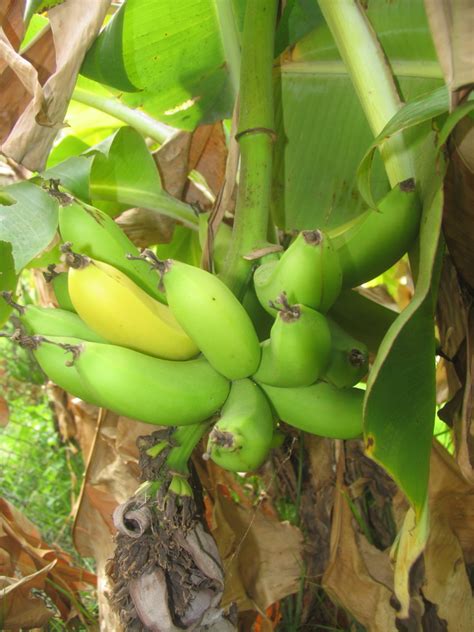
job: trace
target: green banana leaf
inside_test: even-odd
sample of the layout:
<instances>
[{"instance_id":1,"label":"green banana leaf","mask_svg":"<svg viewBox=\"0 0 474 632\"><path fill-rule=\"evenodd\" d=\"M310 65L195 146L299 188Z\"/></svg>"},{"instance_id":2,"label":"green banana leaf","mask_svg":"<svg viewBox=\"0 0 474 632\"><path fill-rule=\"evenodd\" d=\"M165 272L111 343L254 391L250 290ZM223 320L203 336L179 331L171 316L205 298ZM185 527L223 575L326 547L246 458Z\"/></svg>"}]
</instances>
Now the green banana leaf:
<instances>
[{"instance_id":1,"label":"green banana leaf","mask_svg":"<svg viewBox=\"0 0 474 632\"><path fill-rule=\"evenodd\" d=\"M199 123L216 121L229 116L233 106L234 92L230 76L238 64L238 35L243 13L244 0L229 0L225 4L218 0L182 0L178 2L158 2L138 0L127 0L114 16L87 54L81 72L85 76L124 91L137 93L123 97L124 101L135 106L142 106L146 112L173 126L191 130Z\"/></svg>"},{"instance_id":2,"label":"green banana leaf","mask_svg":"<svg viewBox=\"0 0 474 632\"><path fill-rule=\"evenodd\" d=\"M9 291L14 292L17 284L18 278L15 269L11 244L5 241L0 241L0 291ZM0 297L0 329L5 324L11 312L12 308Z\"/></svg>"},{"instance_id":3,"label":"green banana leaf","mask_svg":"<svg viewBox=\"0 0 474 632\"><path fill-rule=\"evenodd\" d=\"M124 127L118 130L107 142L93 151L95 155L91 166L90 177L90 197L94 205L115 215L127 208L141 206L182 221L186 226L197 229L198 220L192 208L188 205L175 199L163 190L158 170L142 136L132 128ZM113 203L104 207L102 201Z\"/></svg>"},{"instance_id":4,"label":"green banana leaf","mask_svg":"<svg viewBox=\"0 0 474 632\"><path fill-rule=\"evenodd\" d=\"M357 168L373 138L346 71L329 31L322 18L316 27L283 55L275 77L275 112L277 139L274 163L273 190L273 216L278 226L289 230L322 228L331 229L347 223L368 208L358 189L356 176ZM378 35L393 71L403 100L410 101L442 85L443 81L427 23L422 0L395 0L389 3L379 0L367 3L366 13ZM380 199L388 190L388 183L380 158L377 153L374 158L371 185L375 200ZM407 138L407 143L416 154L420 152L424 139L431 129L427 126L416 128Z\"/></svg>"},{"instance_id":5,"label":"green banana leaf","mask_svg":"<svg viewBox=\"0 0 474 632\"><path fill-rule=\"evenodd\" d=\"M50 244L55 234L58 222L58 201L50 195L46 191L30 182L25 181L5 187L1 193L0 218L0 240L5 241L11 244L15 270L18 273Z\"/></svg>"}]
</instances>

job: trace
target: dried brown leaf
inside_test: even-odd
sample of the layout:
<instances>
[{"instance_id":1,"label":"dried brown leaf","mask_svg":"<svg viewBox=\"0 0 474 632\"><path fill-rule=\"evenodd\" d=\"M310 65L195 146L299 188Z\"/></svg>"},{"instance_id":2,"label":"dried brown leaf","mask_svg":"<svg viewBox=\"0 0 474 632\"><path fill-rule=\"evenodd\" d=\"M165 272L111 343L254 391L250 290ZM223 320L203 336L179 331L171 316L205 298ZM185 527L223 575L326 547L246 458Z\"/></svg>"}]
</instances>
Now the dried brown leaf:
<instances>
[{"instance_id":1,"label":"dried brown leaf","mask_svg":"<svg viewBox=\"0 0 474 632\"><path fill-rule=\"evenodd\" d=\"M395 612L389 603L393 593L387 586L386 572L383 576L383 581L378 581L369 570L376 576L380 571L374 572L374 567L386 568L388 556L366 542L362 550L359 544L364 537L360 534L356 534L350 507L345 496L348 492L343 488L338 490L334 507L331 540L331 557L323 578L323 587L335 602L341 604L362 624L371 632L396 632Z\"/></svg>"},{"instance_id":2,"label":"dried brown leaf","mask_svg":"<svg viewBox=\"0 0 474 632\"><path fill-rule=\"evenodd\" d=\"M149 209L139 208L134 208L127 210L115 219L116 222L129 238L137 247L142 248L157 244L168 243L171 241L176 222L172 219Z\"/></svg>"},{"instance_id":3,"label":"dried brown leaf","mask_svg":"<svg viewBox=\"0 0 474 632\"><path fill-rule=\"evenodd\" d=\"M474 83L474 67L472 61L472 40L474 29L474 6L470 0L432 0L425 0L425 7L433 39L446 82L452 94L467 84ZM453 101L456 102L456 95L452 95Z\"/></svg>"},{"instance_id":4,"label":"dried brown leaf","mask_svg":"<svg viewBox=\"0 0 474 632\"><path fill-rule=\"evenodd\" d=\"M31 589L44 588L44 576L54 567L55 563L54 561L48 565L29 575L20 579L9 577L0 577L1 613L2 630L37 627L45 625L54 614L52 610L46 607L45 603L40 599L31 595Z\"/></svg>"},{"instance_id":5,"label":"dried brown leaf","mask_svg":"<svg viewBox=\"0 0 474 632\"><path fill-rule=\"evenodd\" d=\"M218 122L212 125L204 125L197 128L193 134L189 151L189 171L196 170L203 176L214 196L218 194L222 187L226 171L227 149L222 123ZM198 203L202 208L210 208L212 203L207 196L203 194L193 182L187 181L184 200L192 204Z\"/></svg>"},{"instance_id":6,"label":"dried brown leaf","mask_svg":"<svg viewBox=\"0 0 474 632\"><path fill-rule=\"evenodd\" d=\"M1 149L3 153L31 170L42 170L57 132L64 125L64 118L80 66L87 50L99 31L111 0L96 0L85 12L82 0L70 0L50 10L48 14L50 31L46 31L23 56L16 54L11 42L4 35L0 39L0 56L8 66L4 71L0 82L3 94L7 91L7 100L2 103L7 121L3 121L3 143ZM55 69L51 71L51 46L54 40ZM41 76L41 68L45 71L46 77ZM31 59L36 52L38 60ZM23 87L23 91L18 84L18 79ZM45 57L49 63L44 63Z\"/></svg>"}]
</instances>

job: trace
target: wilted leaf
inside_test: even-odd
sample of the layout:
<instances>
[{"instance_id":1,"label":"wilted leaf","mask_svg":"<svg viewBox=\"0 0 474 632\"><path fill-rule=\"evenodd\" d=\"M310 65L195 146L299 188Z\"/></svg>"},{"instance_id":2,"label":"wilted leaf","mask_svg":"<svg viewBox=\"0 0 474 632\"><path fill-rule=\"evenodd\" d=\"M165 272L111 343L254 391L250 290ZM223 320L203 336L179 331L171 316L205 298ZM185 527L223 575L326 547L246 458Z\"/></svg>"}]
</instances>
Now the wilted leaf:
<instances>
[{"instance_id":1,"label":"wilted leaf","mask_svg":"<svg viewBox=\"0 0 474 632\"><path fill-rule=\"evenodd\" d=\"M239 504L228 498L228 490L235 486L236 490L242 491L231 475L209 462L204 466L202 459L196 458L195 463L199 468L200 478L210 496L212 505L211 531L216 541L225 571L225 587L223 606L235 601L240 612L247 610L255 610L263 613L267 607L288 595L298 591L302 567L302 535L300 530L286 522L279 522L272 512L266 511L263 502L254 507L243 498Z\"/></svg>"},{"instance_id":2,"label":"wilted leaf","mask_svg":"<svg viewBox=\"0 0 474 632\"><path fill-rule=\"evenodd\" d=\"M353 616L371 632L396 632L395 611L390 604L392 590L378 578L371 576L368 566L364 558L363 550L372 556L371 562L380 573L388 563L387 555L365 542L364 547L360 546L362 535L357 538L353 525L353 516L346 496L347 490L338 488L333 514L331 537L331 551L330 560L322 580L323 586L331 597L350 611Z\"/></svg>"},{"instance_id":3,"label":"wilted leaf","mask_svg":"<svg viewBox=\"0 0 474 632\"><path fill-rule=\"evenodd\" d=\"M44 577L55 565L55 560L43 568L21 579L6 577L0 577L0 595L1 599L0 624L4 630L24 628L28 629L45 625L54 614L52 610L46 607L45 602L31 594L31 589L44 588Z\"/></svg>"},{"instance_id":4,"label":"wilted leaf","mask_svg":"<svg viewBox=\"0 0 474 632\"><path fill-rule=\"evenodd\" d=\"M17 578L22 577L19 588L24 584L28 586L27 594L21 591L16 594L20 601L16 604L21 607L22 599L29 599L28 593L30 586L44 591L58 609L63 619L67 620L73 607L80 606L78 592L95 585L95 575L75 565L70 555L59 549L52 549L47 543L43 541L37 528L20 512L4 499L0 498L0 551L7 553L9 557L8 566L12 571L13 582L8 580L10 585L8 592L15 593ZM23 612L10 609L10 616L21 617ZM37 603L33 602L34 613ZM24 612L28 611L27 603Z\"/></svg>"},{"instance_id":5,"label":"wilted leaf","mask_svg":"<svg viewBox=\"0 0 474 632\"><path fill-rule=\"evenodd\" d=\"M98 0L85 11L82 0L70 0L50 10L48 14L50 27L41 37L42 42L36 42L34 50L38 51L40 57L44 55L44 44L49 43L49 49L53 44L56 61L54 71L49 72L43 79L39 76L35 66L39 61L31 59L34 49L25 51L22 57L14 53L13 47L7 52L5 39L3 50L8 65L14 73L28 89L18 101L13 104L16 109L12 122L13 126L8 137L2 144L2 152L33 171L43 169L54 139L63 122L69 100L73 90L79 68L86 51L100 29L111 0ZM11 81L16 85L17 79L12 76ZM50 32L54 38L52 43ZM7 101L7 111L10 109Z\"/></svg>"},{"instance_id":6,"label":"wilted leaf","mask_svg":"<svg viewBox=\"0 0 474 632\"><path fill-rule=\"evenodd\" d=\"M454 3L449 0L424 0L425 7L432 35L446 82L450 90L452 104L456 105L459 95L455 96L454 92L474 82L474 72L472 60L472 38L474 22L474 8L470 0L458 0Z\"/></svg>"}]
</instances>

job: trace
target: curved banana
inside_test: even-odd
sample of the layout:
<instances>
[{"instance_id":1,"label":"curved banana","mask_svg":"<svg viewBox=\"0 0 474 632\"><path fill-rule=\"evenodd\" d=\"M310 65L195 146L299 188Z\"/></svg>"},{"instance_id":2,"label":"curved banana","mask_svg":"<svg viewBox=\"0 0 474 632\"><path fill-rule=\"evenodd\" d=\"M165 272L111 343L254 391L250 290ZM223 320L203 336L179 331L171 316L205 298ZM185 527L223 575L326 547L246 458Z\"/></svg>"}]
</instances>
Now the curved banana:
<instances>
[{"instance_id":1,"label":"curved banana","mask_svg":"<svg viewBox=\"0 0 474 632\"><path fill-rule=\"evenodd\" d=\"M59 307L60 308L71 312L75 312L74 306L69 295L68 284L68 276L67 272L61 272L57 273L52 277L51 282L53 289L54 294Z\"/></svg>"},{"instance_id":2,"label":"curved banana","mask_svg":"<svg viewBox=\"0 0 474 632\"><path fill-rule=\"evenodd\" d=\"M76 313L58 308L49 308L32 305L27 305L21 311L20 320L27 332L34 335L47 336L65 336L77 338L93 342L102 343L107 343L106 339L87 326Z\"/></svg>"},{"instance_id":3,"label":"curved banana","mask_svg":"<svg viewBox=\"0 0 474 632\"><path fill-rule=\"evenodd\" d=\"M147 293L161 302L166 302L163 293L159 291L156 274L146 266L133 259L127 259L127 254L138 257L139 251L111 217L98 209L82 203L74 202L67 206L59 206L59 230L64 242L71 242L76 251L113 266L129 277Z\"/></svg>"},{"instance_id":4,"label":"curved banana","mask_svg":"<svg viewBox=\"0 0 474 632\"><path fill-rule=\"evenodd\" d=\"M325 437L337 439L349 439L359 436L363 430L363 401L365 391L356 388L346 389L339 389L330 384L319 382L308 387L281 388L261 384L262 390L266 393L280 420L284 421L290 425L310 433Z\"/></svg>"},{"instance_id":5,"label":"curved banana","mask_svg":"<svg viewBox=\"0 0 474 632\"><path fill-rule=\"evenodd\" d=\"M400 184L389 192L380 203L377 212L369 211L365 220L358 222L351 228L334 239L343 273L343 287L354 287L374 278L395 264L411 246L415 239L419 229L421 214L421 206L418 195L414 188L414 182L410 180Z\"/></svg>"},{"instance_id":6,"label":"curved banana","mask_svg":"<svg viewBox=\"0 0 474 632\"><path fill-rule=\"evenodd\" d=\"M256 384L247 378L232 383L229 395L222 409L220 418L213 427L209 436L207 450L207 456L220 466L227 470L237 472L245 472L254 470L261 466L265 460L272 446L274 431L274 425L271 409L266 397Z\"/></svg>"},{"instance_id":7,"label":"curved banana","mask_svg":"<svg viewBox=\"0 0 474 632\"><path fill-rule=\"evenodd\" d=\"M260 361L260 348L258 338L248 314L231 291L215 276L203 270L175 260L169 259L155 264L160 270L169 306L178 322L196 344L214 368L229 379L234 380L247 377L255 372Z\"/></svg>"},{"instance_id":8,"label":"curved banana","mask_svg":"<svg viewBox=\"0 0 474 632\"><path fill-rule=\"evenodd\" d=\"M214 370L204 358L185 361L176 361L159 359L119 346L97 343L66 337L47 337L33 352L41 367L51 380L74 395L122 415L149 423L168 426L195 424L209 417L220 408L228 396L230 385L228 381ZM66 356L64 347L73 353ZM65 365L69 358L69 366Z\"/></svg>"},{"instance_id":9,"label":"curved banana","mask_svg":"<svg viewBox=\"0 0 474 632\"><path fill-rule=\"evenodd\" d=\"M155 300L120 271L106 263L79 256L69 252L66 256L70 264L68 285L70 297L77 312L87 325L102 336L109 342L163 358L177 360L186 360L198 354L199 349L178 323L169 308Z\"/></svg>"},{"instance_id":10,"label":"curved banana","mask_svg":"<svg viewBox=\"0 0 474 632\"><path fill-rule=\"evenodd\" d=\"M270 313L275 315L277 310L270 303L284 291L287 295L289 302L293 304L303 304L324 313L329 309L336 299L340 292L342 283L342 273L338 256L329 237L318 229L314 231L302 231L281 257L278 261L270 261L257 268L254 275L254 284L257 295L263 307Z\"/></svg>"},{"instance_id":11,"label":"curved banana","mask_svg":"<svg viewBox=\"0 0 474 632\"><path fill-rule=\"evenodd\" d=\"M331 319L328 319L332 340L332 347L328 367L321 378L339 388L344 388L354 386L367 374L368 368L368 351L366 345L351 336L335 322Z\"/></svg>"},{"instance_id":12,"label":"curved banana","mask_svg":"<svg viewBox=\"0 0 474 632\"><path fill-rule=\"evenodd\" d=\"M327 320L323 315L312 309L303 305L289 305L284 294L280 298L281 308L278 313L270 334L270 339L262 343L262 356L260 365L253 377L256 381L275 386L287 387L298 386L308 386L316 381L327 368L329 361L331 349L331 333Z\"/></svg>"}]
</instances>

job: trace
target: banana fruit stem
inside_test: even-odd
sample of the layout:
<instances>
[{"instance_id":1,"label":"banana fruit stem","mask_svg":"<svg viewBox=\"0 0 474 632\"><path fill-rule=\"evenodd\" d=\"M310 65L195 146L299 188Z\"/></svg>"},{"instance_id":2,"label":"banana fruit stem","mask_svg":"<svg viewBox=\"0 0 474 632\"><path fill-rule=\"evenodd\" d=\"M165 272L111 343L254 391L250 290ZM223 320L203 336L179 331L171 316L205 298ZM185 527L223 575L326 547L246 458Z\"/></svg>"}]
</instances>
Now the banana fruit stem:
<instances>
[{"instance_id":1,"label":"banana fruit stem","mask_svg":"<svg viewBox=\"0 0 474 632\"><path fill-rule=\"evenodd\" d=\"M203 422L198 424L178 428L178 430L174 433L173 438L177 440L178 445L174 446L171 450L166 460L168 467L170 471L184 474L188 474L188 462L194 449L206 431L208 430L210 423Z\"/></svg>"},{"instance_id":2,"label":"banana fruit stem","mask_svg":"<svg viewBox=\"0 0 474 632\"><path fill-rule=\"evenodd\" d=\"M401 104L392 73L376 35L360 4L355 0L318 0L319 5L347 69L360 102L373 133L376 137L400 108ZM401 131L385 142L380 149L389 181L392 188L397 184L414 176L414 165L411 153L406 146Z\"/></svg>"},{"instance_id":3,"label":"banana fruit stem","mask_svg":"<svg viewBox=\"0 0 474 632\"><path fill-rule=\"evenodd\" d=\"M221 278L239 298L242 295L253 265L252 261L244 259L246 255L266 242L268 225L271 191L272 156L275 134L274 129L272 71L277 0L258 0L258 2L248 2L244 22L240 84L240 107L238 131L236 137L239 143L241 157L239 189L235 214L232 244L224 266Z\"/></svg>"}]
</instances>

